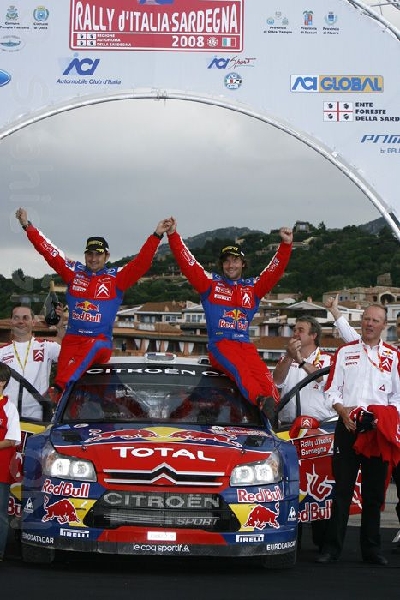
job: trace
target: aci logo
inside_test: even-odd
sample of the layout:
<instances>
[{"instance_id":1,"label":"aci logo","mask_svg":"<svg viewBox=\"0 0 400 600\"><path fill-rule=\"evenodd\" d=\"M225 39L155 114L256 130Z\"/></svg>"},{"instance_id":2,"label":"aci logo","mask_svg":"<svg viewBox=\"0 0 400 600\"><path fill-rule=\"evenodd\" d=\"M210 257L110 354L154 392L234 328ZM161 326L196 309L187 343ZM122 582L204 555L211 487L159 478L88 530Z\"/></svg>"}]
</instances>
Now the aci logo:
<instances>
[{"instance_id":1,"label":"aci logo","mask_svg":"<svg viewBox=\"0 0 400 600\"><path fill-rule=\"evenodd\" d=\"M93 75L98 66L100 59L93 60L89 58L78 59L78 54L75 54L73 60L68 64L67 68L63 71L63 75L70 75L71 73L81 75Z\"/></svg>"},{"instance_id":2,"label":"aci logo","mask_svg":"<svg viewBox=\"0 0 400 600\"><path fill-rule=\"evenodd\" d=\"M384 78L380 75L352 75L348 76L338 75L291 75L290 86L291 84L291 92L304 93L370 93L382 93L384 89Z\"/></svg>"},{"instance_id":3,"label":"aci logo","mask_svg":"<svg viewBox=\"0 0 400 600\"><path fill-rule=\"evenodd\" d=\"M2 87L8 84L11 80L11 75L7 72L1 69L0 70L0 87Z\"/></svg>"}]
</instances>

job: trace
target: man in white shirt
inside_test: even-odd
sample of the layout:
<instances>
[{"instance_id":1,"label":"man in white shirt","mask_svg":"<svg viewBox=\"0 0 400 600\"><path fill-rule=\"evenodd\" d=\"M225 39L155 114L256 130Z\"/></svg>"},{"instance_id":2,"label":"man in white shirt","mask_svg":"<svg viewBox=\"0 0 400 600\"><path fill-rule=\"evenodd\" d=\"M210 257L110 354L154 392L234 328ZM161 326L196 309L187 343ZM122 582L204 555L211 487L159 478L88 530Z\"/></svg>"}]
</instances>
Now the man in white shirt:
<instances>
[{"instance_id":1,"label":"man in white shirt","mask_svg":"<svg viewBox=\"0 0 400 600\"><path fill-rule=\"evenodd\" d=\"M320 350L321 327L317 320L311 316L305 315L297 318L292 337L289 341L285 355L281 357L273 373L274 382L280 390L281 397L289 391L298 383L308 375L331 364L331 355ZM321 421L337 414L324 396L324 387L327 376L323 377L310 383L300 391L301 414L313 417ZM296 417L296 406L295 401L293 397L286 406L279 412L279 421L283 424L291 424Z\"/></svg>"},{"instance_id":2,"label":"man in white shirt","mask_svg":"<svg viewBox=\"0 0 400 600\"><path fill-rule=\"evenodd\" d=\"M48 390L52 364L56 362L59 356L61 339L64 331L63 320L60 319L57 329L57 341L53 341L35 338L32 333L35 323L35 315L29 306L17 306L12 309L11 325L12 342L0 348L0 361L8 365L21 375L35 387L40 394L45 394ZM21 417L41 420L43 412L42 408L37 400L26 390L20 390L20 383L13 378L11 378L7 388L7 395L18 409Z\"/></svg>"},{"instance_id":3,"label":"man in white shirt","mask_svg":"<svg viewBox=\"0 0 400 600\"><path fill-rule=\"evenodd\" d=\"M340 336L345 342L349 342L360 339L360 336L355 329L351 326L338 307L338 295L335 297L331 297L326 301L325 305L331 313L335 320L335 325L337 328ZM398 501L396 507L396 513L400 524L400 463L392 469L392 477L396 486ZM396 322L397 338L397 348L400 348L400 313L398 313ZM400 554L400 542L398 542L396 547L391 551L396 554Z\"/></svg>"},{"instance_id":4,"label":"man in white shirt","mask_svg":"<svg viewBox=\"0 0 400 600\"><path fill-rule=\"evenodd\" d=\"M326 396L339 416L335 432L333 464L333 470L336 484L331 516L321 553L316 562L324 564L338 560L342 550L348 521L350 504L358 471L361 467L362 494L363 498L360 539L362 558L364 562L384 566L388 562L381 552L380 525L380 511L385 499L385 487L388 464L383 458L379 448L374 448L374 455L357 454L353 446L357 441L355 416L360 410L371 411L374 407L379 410L386 409L387 413L395 416L394 431L398 425L400 405L399 359L397 349L382 341L381 336L386 326L387 319L385 306L374 304L364 310L361 326L361 338L339 348L334 357L325 390Z\"/></svg>"}]
</instances>

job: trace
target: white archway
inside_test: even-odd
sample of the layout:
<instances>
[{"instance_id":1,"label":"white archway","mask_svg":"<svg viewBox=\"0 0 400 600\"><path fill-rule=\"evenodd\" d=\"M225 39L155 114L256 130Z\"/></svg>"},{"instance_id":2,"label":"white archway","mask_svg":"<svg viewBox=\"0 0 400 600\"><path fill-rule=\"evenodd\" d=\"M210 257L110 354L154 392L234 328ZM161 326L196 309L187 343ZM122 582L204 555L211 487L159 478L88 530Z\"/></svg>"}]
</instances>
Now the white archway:
<instances>
[{"instance_id":1,"label":"white archway","mask_svg":"<svg viewBox=\"0 0 400 600\"><path fill-rule=\"evenodd\" d=\"M397 193L396 166L400 143L398 132L400 87L397 77L400 32L366 4L352 0L320 1L315 11L300 9L297 0L287 0L281 10L271 12L263 0L208 0L206 6L203 0L125 0L70 0L70 6L52 0L30 13L30 9L19 10L0 0L0 7L5 18L0 29L3 52L0 70L0 140L31 124L63 112L85 106L128 99L176 99L218 106L264 121L306 144L334 165L358 186L384 217L399 240L400 200ZM357 33L357 53L353 52L354 29ZM40 64L40 75L33 67Z\"/></svg>"}]
</instances>

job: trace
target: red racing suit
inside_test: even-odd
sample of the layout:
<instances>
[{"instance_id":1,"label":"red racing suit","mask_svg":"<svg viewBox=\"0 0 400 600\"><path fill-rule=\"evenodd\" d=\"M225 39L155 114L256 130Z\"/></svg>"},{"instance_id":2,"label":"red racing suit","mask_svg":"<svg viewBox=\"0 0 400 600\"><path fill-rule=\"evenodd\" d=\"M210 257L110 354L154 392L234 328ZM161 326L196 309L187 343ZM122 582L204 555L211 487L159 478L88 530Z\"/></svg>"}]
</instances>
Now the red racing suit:
<instances>
[{"instance_id":1,"label":"red racing suit","mask_svg":"<svg viewBox=\"0 0 400 600\"><path fill-rule=\"evenodd\" d=\"M75 381L95 362L108 362L112 351L112 330L117 311L122 301L124 292L144 275L150 267L160 240L155 234L149 236L138 255L122 268L105 268L97 272L92 272L81 262L68 260L55 245L30 223L26 229L28 238L36 249L45 259L48 264L63 280L67 285L66 299L69 311L67 331L62 341L55 383L63 389L68 381Z\"/></svg>"},{"instance_id":2,"label":"red racing suit","mask_svg":"<svg viewBox=\"0 0 400 600\"><path fill-rule=\"evenodd\" d=\"M208 274L194 257L186 246L178 233L174 232L168 236L171 249L183 274L200 295L206 318L208 338L208 350L211 363L236 382L243 395L255 404L258 396L273 396L275 400L279 401L279 393L265 364L260 357L254 344L249 341L249 326L259 306L262 297L273 288L283 274L290 257L292 244L281 243L278 250L267 267L262 272L259 277L233 281L215 273Z\"/></svg>"}]
</instances>

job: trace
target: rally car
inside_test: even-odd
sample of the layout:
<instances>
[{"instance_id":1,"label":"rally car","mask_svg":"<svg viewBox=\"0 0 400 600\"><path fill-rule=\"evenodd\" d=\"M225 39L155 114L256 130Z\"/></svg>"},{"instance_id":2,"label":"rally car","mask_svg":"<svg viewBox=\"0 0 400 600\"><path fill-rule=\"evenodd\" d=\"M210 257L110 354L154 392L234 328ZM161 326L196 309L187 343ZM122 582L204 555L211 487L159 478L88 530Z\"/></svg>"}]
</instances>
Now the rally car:
<instances>
[{"instance_id":1,"label":"rally car","mask_svg":"<svg viewBox=\"0 0 400 600\"><path fill-rule=\"evenodd\" d=\"M231 381L204 361L177 358L172 354L153 353L141 358L113 358L111 363L93 366L60 400L50 426L43 432L29 437L26 443L23 474L21 542L23 560L29 562L52 562L57 550L136 555L255 557L266 567L290 567L295 564L299 497L299 470L296 450L292 443L279 439L259 409L245 401Z\"/></svg>"},{"instance_id":2,"label":"rally car","mask_svg":"<svg viewBox=\"0 0 400 600\"><path fill-rule=\"evenodd\" d=\"M94 366L62 396L48 429L27 438L23 468L21 540L23 560L29 562L51 562L58 550L133 555L253 557L265 567L283 568L295 565L299 506L299 464L295 446L289 441L279 439L260 410L246 401L228 378L214 370L206 360L182 359L167 353L151 353L145 357L112 359L111 363Z\"/></svg>"}]
</instances>

